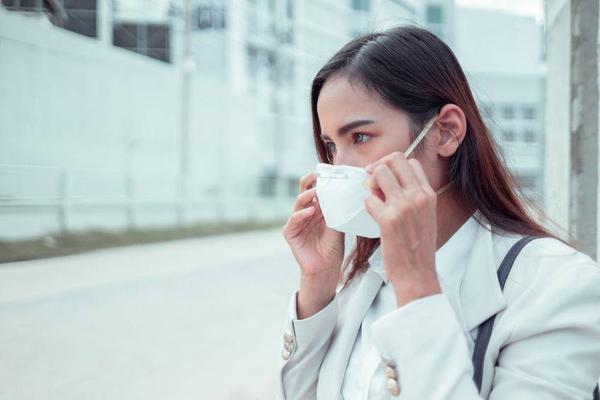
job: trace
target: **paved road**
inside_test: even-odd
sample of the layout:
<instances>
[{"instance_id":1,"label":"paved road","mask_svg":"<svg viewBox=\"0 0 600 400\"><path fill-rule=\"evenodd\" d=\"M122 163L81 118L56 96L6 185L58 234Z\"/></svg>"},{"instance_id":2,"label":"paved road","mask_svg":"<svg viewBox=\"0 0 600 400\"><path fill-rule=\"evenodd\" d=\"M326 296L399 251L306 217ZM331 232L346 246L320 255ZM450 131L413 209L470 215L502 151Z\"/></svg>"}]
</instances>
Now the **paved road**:
<instances>
[{"instance_id":1,"label":"paved road","mask_svg":"<svg viewBox=\"0 0 600 400\"><path fill-rule=\"evenodd\" d=\"M281 235L281 229L105 250L73 256L0 265L0 400L41 399L145 399L240 399L273 399L275 391L275 367L278 361L283 318L289 296L297 285L298 274L296 265Z\"/></svg>"}]
</instances>

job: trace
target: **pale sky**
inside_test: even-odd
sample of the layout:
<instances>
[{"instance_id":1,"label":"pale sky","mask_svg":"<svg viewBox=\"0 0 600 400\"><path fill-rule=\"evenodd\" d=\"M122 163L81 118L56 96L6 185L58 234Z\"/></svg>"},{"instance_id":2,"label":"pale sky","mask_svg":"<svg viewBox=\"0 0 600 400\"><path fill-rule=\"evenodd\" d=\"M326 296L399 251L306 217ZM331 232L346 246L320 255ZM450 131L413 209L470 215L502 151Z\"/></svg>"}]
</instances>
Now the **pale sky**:
<instances>
[{"instance_id":1,"label":"pale sky","mask_svg":"<svg viewBox=\"0 0 600 400\"><path fill-rule=\"evenodd\" d=\"M479 8L494 9L511 12L516 14L532 16L540 22L543 18L543 0L455 0L455 4L459 6L477 7Z\"/></svg>"}]
</instances>

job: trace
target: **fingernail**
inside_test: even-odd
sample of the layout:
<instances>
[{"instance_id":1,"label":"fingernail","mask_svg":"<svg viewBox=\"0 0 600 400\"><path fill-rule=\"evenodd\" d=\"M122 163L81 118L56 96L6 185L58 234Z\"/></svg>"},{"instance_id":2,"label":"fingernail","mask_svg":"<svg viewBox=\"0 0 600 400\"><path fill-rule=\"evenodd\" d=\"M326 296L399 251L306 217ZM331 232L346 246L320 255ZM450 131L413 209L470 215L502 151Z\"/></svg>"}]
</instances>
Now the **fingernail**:
<instances>
[{"instance_id":1,"label":"fingernail","mask_svg":"<svg viewBox=\"0 0 600 400\"><path fill-rule=\"evenodd\" d=\"M373 167L373 166L374 165L370 164L366 166L365 169L367 172L371 172L371 171Z\"/></svg>"}]
</instances>

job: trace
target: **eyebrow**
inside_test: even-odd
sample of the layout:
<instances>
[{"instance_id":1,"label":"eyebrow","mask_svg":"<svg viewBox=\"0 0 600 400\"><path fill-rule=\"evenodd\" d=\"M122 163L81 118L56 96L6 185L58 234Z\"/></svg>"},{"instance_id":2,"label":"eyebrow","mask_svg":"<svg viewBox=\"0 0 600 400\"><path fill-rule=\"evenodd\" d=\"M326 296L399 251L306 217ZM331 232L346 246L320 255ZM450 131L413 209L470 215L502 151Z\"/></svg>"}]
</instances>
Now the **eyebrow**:
<instances>
[{"instance_id":1,"label":"eyebrow","mask_svg":"<svg viewBox=\"0 0 600 400\"><path fill-rule=\"evenodd\" d=\"M358 120L350 122L344 125L338 129L338 135L341 136L358 127L361 126L373 123L376 122L373 120ZM326 134L321 134L321 139L332 139Z\"/></svg>"}]
</instances>

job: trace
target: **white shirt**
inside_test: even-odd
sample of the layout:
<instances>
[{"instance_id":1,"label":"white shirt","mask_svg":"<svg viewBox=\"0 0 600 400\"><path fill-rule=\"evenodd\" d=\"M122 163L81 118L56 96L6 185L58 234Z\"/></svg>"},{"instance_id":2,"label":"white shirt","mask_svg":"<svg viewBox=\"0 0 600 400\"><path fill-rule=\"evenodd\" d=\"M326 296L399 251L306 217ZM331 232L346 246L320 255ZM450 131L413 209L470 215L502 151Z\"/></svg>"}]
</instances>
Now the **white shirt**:
<instances>
[{"instance_id":1,"label":"white shirt","mask_svg":"<svg viewBox=\"0 0 600 400\"><path fill-rule=\"evenodd\" d=\"M376 273L380 275L383 281L382 286L374 299L363 320L351 353L342 387L342 394L345 399L365 400L376 398L383 393L387 393L386 388L386 378L383 372L384 367L379 353L373 345L369 328L371 324L381 317L397 309L397 304L394 290L386 275L381 257L381 248L379 247L370 258L370 270L366 273ZM468 255L474 242L477 231L477 222L472 215L450 238L435 254L436 264L436 270L441 284L460 278L460 274L463 270L464 262ZM458 298L458 292L454 295L448 294L450 298Z\"/></svg>"}]
</instances>

